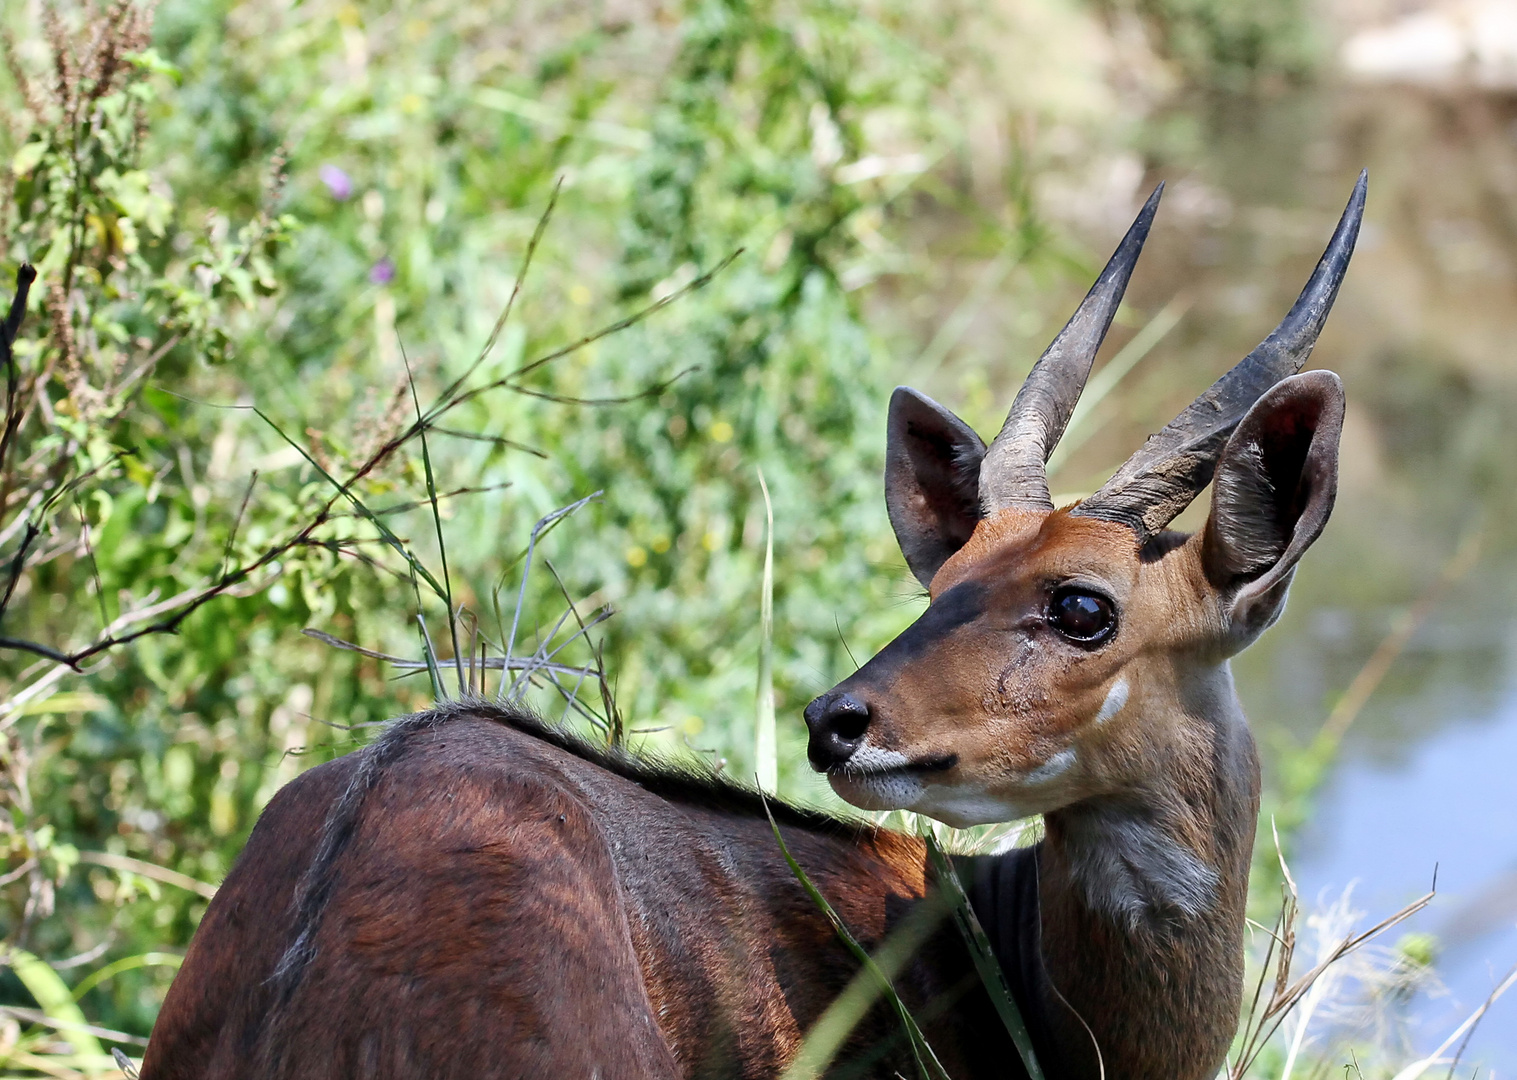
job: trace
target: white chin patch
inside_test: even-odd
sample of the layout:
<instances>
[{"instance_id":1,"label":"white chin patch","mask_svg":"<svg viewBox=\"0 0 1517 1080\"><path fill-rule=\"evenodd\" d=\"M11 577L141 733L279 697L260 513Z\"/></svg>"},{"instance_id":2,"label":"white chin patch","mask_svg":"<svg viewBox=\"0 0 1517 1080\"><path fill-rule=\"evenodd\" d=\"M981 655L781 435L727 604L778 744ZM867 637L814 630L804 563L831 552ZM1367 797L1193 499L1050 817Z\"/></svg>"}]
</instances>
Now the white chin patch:
<instances>
[{"instance_id":1,"label":"white chin patch","mask_svg":"<svg viewBox=\"0 0 1517 1080\"><path fill-rule=\"evenodd\" d=\"M915 805L924 793L924 785L917 776L906 772L872 773L857 774L849 772L835 772L828 775L829 782L836 793L847 801L864 809L877 810L915 809Z\"/></svg>"},{"instance_id":2,"label":"white chin patch","mask_svg":"<svg viewBox=\"0 0 1517 1080\"><path fill-rule=\"evenodd\" d=\"M946 785L929 785L911 809L960 828L973 825L1014 821L1055 808L1067 801L1068 789L1054 783L1073 769L1078 761L1077 749L1069 747L1049 757L1045 762L1022 775L1016 783L1016 790L992 792L978 785L954 788Z\"/></svg>"},{"instance_id":3,"label":"white chin patch","mask_svg":"<svg viewBox=\"0 0 1517 1080\"><path fill-rule=\"evenodd\" d=\"M1016 786L1030 789L1016 794L990 791L978 784L954 785L925 778L904 768L911 760L900 753L864 745L850 757L847 769L829 773L829 782L836 793L850 803L868 810L911 810L958 828L1019 820L1061 804L1049 786L1070 772L1078 762L1077 750L1066 747L1020 777ZM1125 702L1127 684L1119 682L1107 699L1118 696Z\"/></svg>"},{"instance_id":4,"label":"white chin patch","mask_svg":"<svg viewBox=\"0 0 1517 1080\"><path fill-rule=\"evenodd\" d=\"M917 802L911 809L957 828L965 828L975 825L1014 821L1030 816L1036 809L1023 806L1019 802L991 794L979 788L957 789L935 786L925 790Z\"/></svg>"},{"instance_id":5,"label":"white chin patch","mask_svg":"<svg viewBox=\"0 0 1517 1080\"><path fill-rule=\"evenodd\" d=\"M847 769L863 772L875 772L901 768L909 764L909 759L902 753L863 744L848 758Z\"/></svg>"}]
</instances>

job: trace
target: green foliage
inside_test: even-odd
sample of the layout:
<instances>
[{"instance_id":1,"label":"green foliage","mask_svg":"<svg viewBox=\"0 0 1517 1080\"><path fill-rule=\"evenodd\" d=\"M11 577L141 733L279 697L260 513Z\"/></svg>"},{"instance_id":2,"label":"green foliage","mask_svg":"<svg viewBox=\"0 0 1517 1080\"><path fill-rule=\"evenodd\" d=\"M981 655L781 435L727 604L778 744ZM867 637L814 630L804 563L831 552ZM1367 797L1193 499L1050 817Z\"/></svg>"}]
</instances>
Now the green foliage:
<instances>
[{"instance_id":1,"label":"green foliage","mask_svg":"<svg viewBox=\"0 0 1517 1080\"><path fill-rule=\"evenodd\" d=\"M941 66L912 44L912 7L698 3L658 41L671 76L629 85L615 76L632 29L534 22L536 66L513 63L467 4L406 12L319 3L282 11L168 4L149 50L146 17L137 5L71 9L17 32L6 93L21 104L0 148L10 164L3 271L30 259L41 272L16 348L18 437L5 466L3 564L18 567L8 611L0 719L7 732L6 933L69 972L70 955L110 977L79 983L88 1016L145 1033L171 971L123 961L159 945L182 947L268 795L305 765L352 746L364 725L425 704L433 693L371 658L299 636L307 626L385 653L415 656L418 603L442 660L433 685L452 687L446 596L470 612L459 641L500 655L531 523L555 507L600 490L604 495L542 543L524 595L520 652L531 653L571 596L584 612L613 603L621 614L593 631L631 737L753 769L752 707L764 534L757 468L770 479L775 511L775 692L787 717L847 662L839 626L872 648L911 618L888 594L901 572L877 498L884 356L863 326L857 292L888 266L894 208L924 169L918 145L956 136L936 105ZM614 318L660 300L741 249L713 284L620 334L561 351ZM511 320L495 326L558 179L563 191ZM799 730L785 724L781 788L795 792Z\"/></svg>"},{"instance_id":2,"label":"green foliage","mask_svg":"<svg viewBox=\"0 0 1517 1080\"><path fill-rule=\"evenodd\" d=\"M645 748L699 755L746 777L756 768L753 692L762 649L771 656L782 795L824 798L802 767L801 706L910 621L918 593L890 538L879 494L883 407L893 380L889 277L920 272L944 219L961 218L957 242L1057 287L1070 261L1045 257L1055 233L1038 218L1019 154L981 202L957 169L976 155L960 123L977 6L884 0L698 0L620 21L560 4L489 10L463 0L265 5L165 0L152 27L144 4L79 0L30 23L7 8L9 82L0 80L0 274L38 266L6 406L13 434L0 466L0 717L6 811L0 823L0 922L96 1024L145 1035L181 950L267 799L301 769L356 746L371 725L454 691L460 655L501 657L520 615L515 651L591 671L573 704L540 671L532 702ZM14 955L0 998L73 1023L43 971ZM1042 100L1004 103L1009 130L1063 120ZM44 1046L40 1030L0 1029L0 1055ZM602 495L539 536L534 523L599 491ZM773 567L766 574L767 526L760 469L772 499ZM565 600L586 620L607 605L619 613L581 634ZM369 651L339 649L300 633L309 627ZM766 579L773 587L772 634L759 617ZM718 266L710 283L659 307ZM595 702L597 672L614 695Z\"/></svg>"},{"instance_id":3,"label":"green foliage","mask_svg":"<svg viewBox=\"0 0 1517 1080\"><path fill-rule=\"evenodd\" d=\"M196 788L217 795L210 806L179 806L198 832L230 833L226 786L216 777L163 769L168 731L151 716L125 718L158 687L171 685L184 656L148 645L121 669L100 666L108 650L190 609L228 565L226 535L237 507L216 507L193 477L195 435L180 425L183 403L148 384L181 376L192 363L225 359L240 332L237 321L275 289L271 260L290 223L270 213L257 214L232 237L223 219L205 230L184 230L171 194L144 164L150 113L173 72L147 47L149 23L141 8L123 3L103 11L44 12L42 66L35 51L7 42L5 52L15 105L1 158L8 163L0 200L5 277L30 260L41 274L8 371L4 449L0 456L0 541L5 547L4 603L3 788L8 813L0 824L0 844L9 868L0 906L10 940L58 959L111 931L158 941L176 921L183 934L199 911L182 901L162 907L155 881L82 867L80 847L130 849L162 862L165 850L152 851L133 819L157 822ZM218 651L202 639L186 689L198 682ZM225 853L186 872L213 875L225 866ZM222 591L243 592L246 581L224 581ZM42 1006L36 978L21 979ZM81 667L93 677L82 684L69 677ZM177 462L186 482L168 480Z\"/></svg>"}]
</instances>

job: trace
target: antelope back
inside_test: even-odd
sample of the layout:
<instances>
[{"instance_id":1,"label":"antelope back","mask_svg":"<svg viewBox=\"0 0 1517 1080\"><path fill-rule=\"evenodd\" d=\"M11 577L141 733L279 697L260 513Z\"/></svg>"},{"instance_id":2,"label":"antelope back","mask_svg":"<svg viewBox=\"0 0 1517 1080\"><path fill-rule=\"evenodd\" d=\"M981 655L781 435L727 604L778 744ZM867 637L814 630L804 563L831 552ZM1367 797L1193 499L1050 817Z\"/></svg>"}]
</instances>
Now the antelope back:
<instances>
[{"instance_id":1,"label":"antelope back","mask_svg":"<svg viewBox=\"0 0 1517 1080\"><path fill-rule=\"evenodd\" d=\"M256 1080L583 1077L628 1080L780 1075L858 967L787 865L757 797L718 780L592 748L528 716L475 700L397 721L373 746L303 773L274 797L205 916L158 1017L144 1061L143 1080ZM894 976L954 1077L1005 1077L1013 1051L976 980L952 924L911 922L929 883L921 841L772 805L789 850L870 952L904 927L927 945ZM839 1061L874 1060L867 1077L911 1073L911 1056L893 1012L881 1004L864 1016L839 1051Z\"/></svg>"}]
</instances>

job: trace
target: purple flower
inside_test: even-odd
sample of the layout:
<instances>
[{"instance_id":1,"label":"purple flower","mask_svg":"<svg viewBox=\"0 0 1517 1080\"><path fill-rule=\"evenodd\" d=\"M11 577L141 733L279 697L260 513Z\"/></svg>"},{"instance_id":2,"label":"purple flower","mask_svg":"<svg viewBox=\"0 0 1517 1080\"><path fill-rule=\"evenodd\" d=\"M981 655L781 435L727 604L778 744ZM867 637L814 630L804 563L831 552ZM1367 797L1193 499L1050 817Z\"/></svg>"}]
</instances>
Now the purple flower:
<instances>
[{"instance_id":1,"label":"purple flower","mask_svg":"<svg viewBox=\"0 0 1517 1080\"><path fill-rule=\"evenodd\" d=\"M383 257L370 269L369 280L375 285L386 285L394 279L396 272L395 263L388 257Z\"/></svg>"},{"instance_id":2,"label":"purple flower","mask_svg":"<svg viewBox=\"0 0 1517 1080\"><path fill-rule=\"evenodd\" d=\"M350 198L353 192L353 182L349 175L341 168L332 164L327 164L320 167L318 176L328 189L333 198L339 201L345 201Z\"/></svg>"}]
</instances>

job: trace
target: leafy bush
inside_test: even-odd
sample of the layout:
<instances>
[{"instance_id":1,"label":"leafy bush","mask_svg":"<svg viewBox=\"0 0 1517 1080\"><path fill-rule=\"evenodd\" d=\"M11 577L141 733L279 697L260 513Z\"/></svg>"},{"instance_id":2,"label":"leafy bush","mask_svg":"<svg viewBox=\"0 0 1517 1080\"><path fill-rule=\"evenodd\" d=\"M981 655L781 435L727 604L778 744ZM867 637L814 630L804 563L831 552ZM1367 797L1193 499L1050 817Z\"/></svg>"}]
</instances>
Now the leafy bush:
<instances>
[{"instance_id":1,"label":"leafy bush","mask_svg":"<svg viewBox=\"0 0 1517 1080\"><path fill-rule=\"evenodd\" d=\"M7 129L0 133L0 273L33 263L39 274L15 342L0 463L0 727L5 728L2 910L13 959L0 994L136 1034L147 1033L181 949L267 798L301 768L353 747L373 723L426 704L477 657L534 656L538 703L642 747L701 755L740 775L752 774L769 489L774 510L774 701L787 717L910 621L915 588L898 557L878 497L883 410L899 333L917 355L888 277L920 273L941 233L991 267L1029 266L1034 297L1079 264L1037 212L1028 170L1054 164L1015 143L997 174L958 118L996 72L976 5L811 0L700 0L613 16L525 2L501 14L455 0L406 7L318 0L295 6L168 0L152 28L144 5L45 7L40 27L7 10ZM40 1027L0 1033L11 1064L98 1070ZM1199 28L1201 52L1258 68L1249 31L1172 9ZM779 786L792 799L825 797L801 770L801 726L782 723ZM1042 97L1000 101L1007 130L1074 124ZM599 491L556 531L533 534L534 523ZM423 654L422 634L439 661L430 672L383 659ZM999 412L982 377L970 409Z\"/></svg>"},{"instance_id":2,"label":"leafy bush","mask_svg":"<svg viewBox=\"0 0 1517 1080\"><path fill-rule=\"evenodd\" d=\"M294 9L167 5L150 48L146 9L128 2L50 11L42 28L19 27L7 50L16 111L2 151L10 165L4 273L29 260L41 273L17 339L1 523L15 590L5 614L0 722L9 730L9 939L60 966L116 962L82 999L92 1019L145 1033L172 968L142 959L163 944L182 946L264 801L302 766L350 747L366 725L426 703L434 691L371 657L299 636L307 626L382 653L415 655L419 603L447 665L449 611L463 606L481 623L459 639L500 655L530 527L548 511L599 490L605 493L540 548L584 613L614 603L623 613L595 631L631 736L751 768L762 548L760 467L775 497L776 694L789 715L846 660L840 626L869 650L911 617L887 592L899 565L877 499L884 356L862 324L857 290L888 265L895 210L927 165L920 144L958 137L940 109L943 67L911 44L913 8L733 3L695 3L679 24L594 25L531 11L506 28L482 25L469 5L435 5L421 16L321 2ZM670 294L743 248L712 284L625 331L531 364ZM519 635L530 643L564 608L558 579L529 576ZM563 184L512 317L497 325L560 177ZM628 51L660 57L657 73L623 80ZM796 727L786 724L786 764L800 760Z\"/></svg>"}]
</instances>

